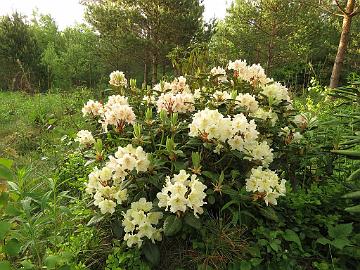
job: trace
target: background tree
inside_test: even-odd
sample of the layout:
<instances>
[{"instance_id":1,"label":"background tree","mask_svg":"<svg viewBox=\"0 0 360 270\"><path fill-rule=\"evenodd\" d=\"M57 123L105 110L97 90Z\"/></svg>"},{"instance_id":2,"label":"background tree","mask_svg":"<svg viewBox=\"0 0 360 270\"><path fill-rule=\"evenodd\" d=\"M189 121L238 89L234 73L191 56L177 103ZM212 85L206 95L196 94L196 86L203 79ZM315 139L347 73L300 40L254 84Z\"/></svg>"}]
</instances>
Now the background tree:
<instances>
[{"instance_id":1,"label":"background tree","mask_svg":"<svg viewBox=\"0 0 360 270\"><path fill-rule=\"evenodd\" d=\"M29 24L25 21L24 17L17 13L10 15L1 17L0 22L0 64L1 70L0 87L4 89L23 89L29 91L33 90L33 85L40 85L39 81L41 80L41 66L39 65L41 52L36 39L30 28Z\"/></svg>"},{"instance_id":2,"label":"background tree","mask_svg":"<svg viewBox=\"0 0 360 270\"><path fill-rule=\"evenodd\" d=\"M224 21L218 24L217 31L211 42L212 54L218 56L219 63L224 64L224 59L231 58L244 58L253 63L259 63L266 67L271 75L290 84L302 84L307 81L309 64L314 67L317 73L321 73L320 67L329 65L328 57L334 50L331 40L335 40L336 24L329 18L331 17L309 4L313 1L293 0L286 1L276 0L235 0L230 8ZM325 74L326 79L330 74Z\"/></svg>"},{"instance_id":3,"label":"background tree","mask_svg":"<svg viewBox=\"0 0 360 270\"><path fill-rule=\"evenodd\" d=\"M337 52L332 71L330 82L330 88L336 88L339 84L341 73L343 66L347 49L349 44L351 27L353 21L353 17L354 17L360 13L360 6L356 2L356 0L349 0L343 1L337 0L329 2L330 1L324 1L326 2L320 0L320 3L326 7L330 5L335 5L338 12L340 12L335 14L335 15L343 17L340 39ZM327 9L327 10L331 10L331 7ZM329 11L333 14L334 12Z\"/></svg>"},{"instance_id":4,"label":"background tree","mask_svg":"<svg viewBox=\"0 0 360 270\"><path fill-rule=\"evenodd\" d=\"M116 66L124 66L123 70L128 70L132 73L129 63L141 63L144 72L143 81L148 84L149 70L151 66L152 83L157 82L159 66L161 66L164 75L167 67L170 63L166 56L175 46L187 46L194 38L203 25L202 17L203 7L198 0L183 0L179 1L163 0L118 0L116 1L104 0L102 1L87 1L84 3L87 8L86 18L95 28L100 34L101 39L115 48L118 56Z\"/></svg>"}]
</instances>

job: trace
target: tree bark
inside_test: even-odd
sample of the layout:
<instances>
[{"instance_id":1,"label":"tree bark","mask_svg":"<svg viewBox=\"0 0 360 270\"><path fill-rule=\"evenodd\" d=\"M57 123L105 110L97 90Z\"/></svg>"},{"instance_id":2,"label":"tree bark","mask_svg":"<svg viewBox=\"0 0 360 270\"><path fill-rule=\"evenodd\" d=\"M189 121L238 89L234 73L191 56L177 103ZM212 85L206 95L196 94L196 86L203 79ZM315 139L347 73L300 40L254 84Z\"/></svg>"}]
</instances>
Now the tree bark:
<instances>
[{"instance_id":1,"label":"tree bark","mask_svg":"<svg viewBox=\"0 0 360 270\"><path fill-rule=\"evenodd\" d=\"M153 55L152 68L152 86L153 86L157 83L158 71L158 61L156 53Z\"/></svg>"},{"instance_id":2,"label":"tree bark","mask_svg":"<svg viewBox=\"0 0 360 270\"><path fill-rule=\"evenodd\" d=\"M337 53L334 64L330 81L330 88L334 88L338 87L341 73L345 57L346 51L349 41L351 24L356 0L348 0L346 8L344 13L343 14L343 22L341 35Z\"/></svg>"}]
</instances>

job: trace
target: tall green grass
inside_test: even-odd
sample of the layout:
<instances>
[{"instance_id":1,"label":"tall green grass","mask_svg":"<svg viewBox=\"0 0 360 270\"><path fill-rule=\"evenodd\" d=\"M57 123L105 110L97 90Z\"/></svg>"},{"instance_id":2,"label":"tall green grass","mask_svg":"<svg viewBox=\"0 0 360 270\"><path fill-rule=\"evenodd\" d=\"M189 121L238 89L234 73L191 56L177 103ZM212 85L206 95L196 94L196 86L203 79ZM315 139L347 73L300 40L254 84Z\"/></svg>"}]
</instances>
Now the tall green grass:
<instances>
[{"instance_id":1,"label":"tall green grass","mask_svg":"<svg viewBox=\"0 0 360 270\"><path fill-rule=\"evenodd\" d=\"M80 121L81 115L81 108L86 101L93 95L91 90L85 89L77 89L71 92L48 94L37 94L32 96L19 92L0 92L0 156L14 160L17 167L27 166L39 175L48 174L62 154L62 147L64 136L74 136L79 129L84 128L84 121Z\"/></svg>"}]
</instances>

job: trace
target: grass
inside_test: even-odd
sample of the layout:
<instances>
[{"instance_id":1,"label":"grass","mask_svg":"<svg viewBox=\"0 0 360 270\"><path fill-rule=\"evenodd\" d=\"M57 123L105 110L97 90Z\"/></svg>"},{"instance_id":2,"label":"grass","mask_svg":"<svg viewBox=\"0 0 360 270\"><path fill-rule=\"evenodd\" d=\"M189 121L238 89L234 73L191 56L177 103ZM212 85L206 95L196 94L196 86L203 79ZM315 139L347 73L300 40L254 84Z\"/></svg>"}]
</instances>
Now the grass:
<instances>
[{"instance_id":1,"label":"grass","mask_svg":"<svg viewBox=\"0 0 360 270\"><path fill-rule=\"evenodd\" d=\"M0 92L0 156L14 160L17 167L27 167L37 176L49 176L56 163L63 154L63 144L70 141L66 138L73 137L79 129L84 128L85 122L80 120L81 116L81 107L92 95L91 91L84 89L76 89L76 91L66 93L38 94L32 96L19 92Z\"/></svg>"}]
</instances>

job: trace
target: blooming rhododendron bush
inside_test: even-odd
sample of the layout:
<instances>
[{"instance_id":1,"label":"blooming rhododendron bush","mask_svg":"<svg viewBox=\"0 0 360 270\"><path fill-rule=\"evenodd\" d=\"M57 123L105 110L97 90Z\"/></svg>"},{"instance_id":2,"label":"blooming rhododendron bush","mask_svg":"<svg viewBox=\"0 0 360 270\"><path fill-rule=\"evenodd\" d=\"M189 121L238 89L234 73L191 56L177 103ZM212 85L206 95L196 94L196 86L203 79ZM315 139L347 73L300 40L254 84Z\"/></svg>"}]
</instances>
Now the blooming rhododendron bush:
<instances>
[{"instance_id":1,"label":"blooming rhododendron bush","mask_svg":"<svg viewBox=\"0 0 360 270\"><path fill-rule=\"evenodd\" d=\"M270 214L287 191L290 185L284 170L287 166L285 156L300 143L308 121L306 116L295 114L288 90L285 86L268 78L260 65L249 65L243 60L230 61L227 67L214 67L207 75L200 78L187 78L182 76L171 81L163 81L151 89L137 89L133 80L128 81L123 73L118 71L111 73L109 82L113 88L111 94L103 100L86 102L82 110L85 120L92 124L91 132L87 130L79 131L76 138L85 156L89 158L88 166L94 166L86 184L86 191L94 208L101 215L110 221L116 220L121 228L121 237L128 248L141 248L148 259L154 264L158 263L157 247L167 240L180 237L184 241L205 241L209 228L209 220L221 220L229 226L240 227L244 216L256 218L256 213ZM231 263L229 258L221 263ZM237 253L231 256L241 256Z\"/></svg>"}]
</instances>

